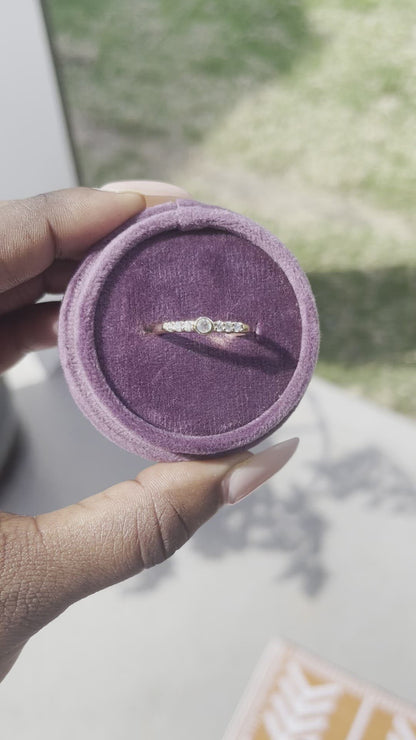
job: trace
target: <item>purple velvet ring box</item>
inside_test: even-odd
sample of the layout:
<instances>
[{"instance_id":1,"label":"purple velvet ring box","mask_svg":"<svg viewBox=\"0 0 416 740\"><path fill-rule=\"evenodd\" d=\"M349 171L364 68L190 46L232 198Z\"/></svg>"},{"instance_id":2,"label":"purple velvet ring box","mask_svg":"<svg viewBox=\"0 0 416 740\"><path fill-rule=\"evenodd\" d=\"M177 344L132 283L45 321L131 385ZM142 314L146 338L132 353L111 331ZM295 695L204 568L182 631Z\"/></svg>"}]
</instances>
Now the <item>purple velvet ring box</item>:
<instances>
[{"instance_id":1,"label":"purple velvet ring box","mask_svg":"<svg viewBox=\"0 0 416 740\"><path fill-rule=\"evenodd\" d=\"M170 461L215 456L255 445L278 428L294 410L304 394L315 367L319 346L319 325L315 301L307 278L292 254L273 235L248 218L222 208L188 200L179 200L148 208L93 247L73 277L64 296L59 323L59 351L66 379L78 407L99 431L121 447L154 461ZM242 337L214 331L206 335L190 332L155 334L147 328L158 322L199 318L247 323L252 331Z\"/></svg>"}]
</instances>

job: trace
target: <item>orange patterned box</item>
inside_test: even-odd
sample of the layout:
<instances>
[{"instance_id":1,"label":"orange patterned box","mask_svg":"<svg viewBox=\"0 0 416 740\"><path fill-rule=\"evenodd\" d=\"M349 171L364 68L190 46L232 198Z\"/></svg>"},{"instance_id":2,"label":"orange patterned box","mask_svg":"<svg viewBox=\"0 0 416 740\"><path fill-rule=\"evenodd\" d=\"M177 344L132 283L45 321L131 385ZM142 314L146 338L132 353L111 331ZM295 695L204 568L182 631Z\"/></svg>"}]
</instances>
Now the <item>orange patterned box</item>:
<instances>
[{"instance_id":1,"label":"orange patterned box","mask_svg":"<svg viewBox=\"0 0 416 740\"><path fill-rule=\"evenodd\" d=\"M268 646L236 711L223 740L416 740L416 709L376 689L357 680L289 643L275 640Z\"/></svg>"}]
</instances>

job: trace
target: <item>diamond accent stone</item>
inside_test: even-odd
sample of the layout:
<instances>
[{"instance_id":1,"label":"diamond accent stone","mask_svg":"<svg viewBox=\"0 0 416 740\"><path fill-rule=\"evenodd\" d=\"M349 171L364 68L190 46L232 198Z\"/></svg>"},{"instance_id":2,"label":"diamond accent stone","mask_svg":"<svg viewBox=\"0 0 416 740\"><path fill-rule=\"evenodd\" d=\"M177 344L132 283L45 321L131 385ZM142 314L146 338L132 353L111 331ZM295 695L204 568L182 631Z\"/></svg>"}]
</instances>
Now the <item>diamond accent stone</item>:
<instances>
[{"instance_id":1,"label":"diamond accent stone","mask_svg":"<svg viewBox=\"0 0 416 740\"><path fill-rule=\"evenodd\" d=\"M196 330L201 334L207 334L211 332L213 330L214 326L212 320L207 317L199 317L196 322L195 325Z\"/></svg>"},{"instance_id":2,"label":"diamond accent stone","mask_svg":"<svg viewBox=\"0 0 416 740\"><path fill-rule=\"evenodd\" d=\"M244 333L247 331L247 327L243 322L235 321L231 321L213 320L205 316L202 316L197 319L177 321L165 321L162 325L165 332L189 332L196 331L201 334L206 335L213 331L231 333Z\"/></svg>"}]
</instances>

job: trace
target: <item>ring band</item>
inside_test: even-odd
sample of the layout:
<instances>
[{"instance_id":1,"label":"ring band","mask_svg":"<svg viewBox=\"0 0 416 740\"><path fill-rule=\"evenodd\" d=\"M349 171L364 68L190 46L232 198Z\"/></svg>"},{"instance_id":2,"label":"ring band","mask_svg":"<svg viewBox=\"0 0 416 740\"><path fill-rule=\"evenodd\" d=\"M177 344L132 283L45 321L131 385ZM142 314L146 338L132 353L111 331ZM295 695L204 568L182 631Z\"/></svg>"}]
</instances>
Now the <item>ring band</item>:
<instances>
[{"instance_id":1,"label":"ring band","mask_svg":"<svg viewBox=\"0 0 416 740\"><path fill-rule=\"evenodd\" d=\"M203 335L207 335L213 332L218 333L223 333L240 336L250 332L250 327L246 323L235 321L231 321L213 320L206 316L202 316L196 319L190 319L178 321L166 321L153 325L150 330L155 334L170 333L195 332Z\"/></svg>"}]
</instances>

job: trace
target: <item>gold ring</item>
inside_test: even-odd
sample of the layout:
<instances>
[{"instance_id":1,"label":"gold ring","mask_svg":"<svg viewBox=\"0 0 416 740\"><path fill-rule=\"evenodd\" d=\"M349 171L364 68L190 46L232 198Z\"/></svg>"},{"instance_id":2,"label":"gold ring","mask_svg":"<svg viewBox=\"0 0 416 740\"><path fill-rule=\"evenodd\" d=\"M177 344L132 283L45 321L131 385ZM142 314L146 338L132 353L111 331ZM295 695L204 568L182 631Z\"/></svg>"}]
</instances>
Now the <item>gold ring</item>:
<instances>
[{"instance_id":1,"label":"gold ring","mask_svg":"<svg viewBox=\"0 0 416 740\"><path fill-rule=\"evenodd\" d=\"M207 335L213 332L218 333L224 333L236 336L244 335L251 331L248 324L239 321L219 320L213 320L206 316L202 316L195 319L178 320L172 321L164 321L153 325L147 330L157 334L170 333L196 332L202 335Z\"/></svg>"}]
</instances>

